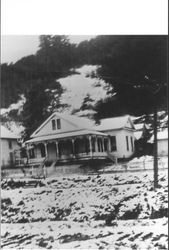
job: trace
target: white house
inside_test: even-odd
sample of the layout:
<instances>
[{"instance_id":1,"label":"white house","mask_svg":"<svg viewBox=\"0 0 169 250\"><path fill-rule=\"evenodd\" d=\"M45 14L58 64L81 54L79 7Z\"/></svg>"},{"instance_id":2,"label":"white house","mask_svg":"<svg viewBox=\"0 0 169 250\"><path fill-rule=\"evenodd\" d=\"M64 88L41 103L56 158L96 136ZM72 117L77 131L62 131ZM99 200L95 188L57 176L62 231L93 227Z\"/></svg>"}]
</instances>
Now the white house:
<instances>
[{"instance_id":1,"label":"white house","mask_svg":"<svg viewBox=\"0 0 169 250\"><path fill-rule=\"evenodd\" d=\"M71 115L67 115L55 112L31 135L31 139L25 142L28 154L29 163L33 163L38 161L42 162L46 158L49 160L58 162L73 161L95 159L105 159L107 155L107 150L106 146L108 142L108 136L104 133L98 132L92 128L93 124L90 120L86 118L82 118Z\"/></svg>"},{"instance_id":2,"label":"white house","mask_svg":"<svg viewBox=\"0 0 169 250\"><path fill-rule=\"evenodd\" d=\"M132 121L129 115L124 116L102 119L100 122L100 124L95 126L95 129L104 133L108 134L109 138L109 152L115 156L116 157L122 159L131 157L134 154L135 150L135 140L134 133L135 129Z\"/></svg>"},{"instance_id":3,"label":"white house","mask_svg":"<svg viewBox=\"0 0 169 250\"><path fill-rule=\"evenodd\" d=\"M168 156L168 129L164 129L160 131L158 131L157 136L157 142L158 156ZM150 140L149 142L153 143L154 141L154 135L153 135Z\"/></svg>"},{"instance_id":4,"label":"white house","mask_svg":"<svg viewBox=\"0 0 169 250\"><path fill-rule=\"evenodd\" d=\"M19 136L13 133L5 127L1 125L0 128L0 143L1 147L0 154L1 166L4 167L10 166L14 164L14 151L19 149L20 148L17 141L19 138Z\"/></svg>"},{"instance_id":5,"label":"white house","mask_svg":"<svg viewBox=\"0 0 169 250\"><path fill-rule=\"evenodd\" d=\"M119 117L101 120L101 125L94 125L94 122L86 118L78 117L74 115L68 115L55 112L31 135L31 139L25 142L26 147L29 160L29 164L34 164L38 162L42 162L46 159L57 162L72 162L82 160L96 159L119 158L129 158L135 151L134 140L134 126L129 116Z\"/></svg>"}]
</instances>

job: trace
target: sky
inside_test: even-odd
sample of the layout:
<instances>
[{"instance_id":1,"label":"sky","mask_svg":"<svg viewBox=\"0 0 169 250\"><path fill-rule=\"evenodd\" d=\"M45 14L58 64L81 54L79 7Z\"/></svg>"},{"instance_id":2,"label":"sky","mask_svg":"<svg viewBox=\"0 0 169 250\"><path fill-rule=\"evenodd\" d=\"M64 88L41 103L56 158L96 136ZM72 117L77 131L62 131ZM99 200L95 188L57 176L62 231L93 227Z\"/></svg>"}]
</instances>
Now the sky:
<instances>
[{"instance_id":1,"label":"sky","mask_svg":"<svg viewBox=\"0 0 169 250\"><path fill-rule=\"evenodd\" d=\"M66 89L62 96L62 102L67 104L71 106L70 107L69 111L75 109L79 109L83 101L87 94L91 95L90 96L93 100L93 104L95 104L98 100L103 99L108 96L107 95L107 90L106 85L104 81L96 78L91 78L86 76L92 72L95 72L98 66L94 65L84 65L83 67L76 69L76 71L81 74L76 74L63 78L58 79L58 80L64 89ZM97 85L97 87L94 86Z\"/></svg>"},{"instance_id":2,"label":"sky","mask_svg":"<svg viewBox=\"0 0 169 250\"><path fill-rule=\"evenodd\" d=\"M33 54L35 54L38 49L39 41L39 39L37 35L2 35L1 38L1 63L11 63L11 62L15 63L15 62L23 57ZM84 36L76 35L70 35L69 37L70 41L74 43L78 43L84 40L88 40L94 37L95 36L82 35Z\"/></svg>"}]
</instances>

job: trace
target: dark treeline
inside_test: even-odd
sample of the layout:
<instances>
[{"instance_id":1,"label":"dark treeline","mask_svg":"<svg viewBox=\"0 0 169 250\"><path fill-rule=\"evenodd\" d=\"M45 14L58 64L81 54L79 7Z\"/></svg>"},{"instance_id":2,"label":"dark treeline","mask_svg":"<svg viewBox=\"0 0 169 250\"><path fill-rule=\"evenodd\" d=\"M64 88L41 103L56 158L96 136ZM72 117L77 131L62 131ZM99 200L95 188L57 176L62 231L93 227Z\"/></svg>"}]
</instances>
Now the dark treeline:
<instances>
[{"instance_id":1,"label":"dark treeline","mask_svg":"<svg viewBox=\"0 0 169 250\"><path fill-rule=\"evenodd\" d=\"M65 36L39 36L39 48L36 54L25 57L15 63L11 63L10 65L4 64L1 65L1 78L2 82L1 86L2 94L1 107L4 108L9 106L12 102L16 102L18 98L18 94L24 94L31 89L34 85L39 84L39 81L42 81L42 87L48 88L48 81L51 82L51 81L70 74L70 69L76 66L77 64L75 61L74 53L76 45L70 44L68 40ZM43 84L44 80L46 82L46 86Z\"/></svg>"},{"instance_id":2,"label":"dark treeline","mask_svg":"<svg viewBox=\"0 0 169 250\"><path fill-rule=\"evenodd\" d=\"M23 114L24 125L31 123L31 119L41 113L38 117L40 123L50 112L60 106L55 103L50 111L43 116L46 105L51 104L51 95L49 102L45 89L54 89L58 92L58 100L63 92L62 85L56 84L56 80L74 73L76 68L86 64L101 65L94 76L104 80L112 87L111 93L112 97L99 101L94 108L97 112L96 119L106 117L130 113L128 114L138 115L152 112L154 97L159 110L167 107L167 97L166 93L167 85L167 36L98 36L88 41L84 41L77 45L70 43L67 36L48 36L39 36L39 48L36 54L25 57L15 63L1 65L1 108L8 107L11 103L16 102L20 94L24 94L27 100ZM40 104L44 97L44 103L40 108L36 108L38 105L38 97ZM34 116L31 117L29 113L34 105ZM30 129L32 130L37 124ZM156 95L151 94L157 92Z\"/></svg>"}]
</instances>

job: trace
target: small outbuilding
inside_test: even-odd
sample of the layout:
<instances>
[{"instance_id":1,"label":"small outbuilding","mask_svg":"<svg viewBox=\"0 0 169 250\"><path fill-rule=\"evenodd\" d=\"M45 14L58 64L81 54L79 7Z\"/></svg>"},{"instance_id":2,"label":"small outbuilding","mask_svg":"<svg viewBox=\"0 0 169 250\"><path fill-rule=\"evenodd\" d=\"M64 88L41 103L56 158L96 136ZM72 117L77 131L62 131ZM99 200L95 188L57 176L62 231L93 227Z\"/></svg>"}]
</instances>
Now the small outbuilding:
<instances>
[{"instance_id":1,"label":"small outbuilding","mask_svg":"<svg viewBox=\"0 0 169 250\"><path fill-rule=\"evenodd\" d=\"M13 166L15 161L14 152L14 151L19 149L20 147L18 143L19 136L12 132L4 126L1 125L0 128L0 146L1 144L0 157L1 167L6 167Z\"/></svg>"},{"instance_id":2,"label":"small outbuilding","mask_svg":"<svg viewBox=\"0 0 169 250\"><path fill-rule=\"evenodd\" d=\"M158 152L158 156L168 156L168 129L164 128L166 129L164 129L160 131L158 131L157 136L157 142ZM154 135L151 136L153 137L151 137L149 142L154 143Z\"/></svg>"}]
</instances>

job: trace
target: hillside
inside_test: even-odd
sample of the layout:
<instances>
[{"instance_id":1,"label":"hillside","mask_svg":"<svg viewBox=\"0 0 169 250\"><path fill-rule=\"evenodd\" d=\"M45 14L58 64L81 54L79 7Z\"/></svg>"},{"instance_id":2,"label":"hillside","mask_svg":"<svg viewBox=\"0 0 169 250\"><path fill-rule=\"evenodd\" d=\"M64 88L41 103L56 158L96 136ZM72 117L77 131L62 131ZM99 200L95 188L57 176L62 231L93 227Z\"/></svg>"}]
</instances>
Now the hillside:
<instances>
[{"instance_id":1,"label":"hillside","mask_svg":"<svg viewBox=\"0 0 169 250\"><path fill-rule=\"evenodd\" d=\"M95 119L97 119L127 114L138 116L144 114L148 115L153 112L154 102L159 110L167 110L167 36L98 36L88 41L84 41L78 44L71 44L67 36L54 36L48 35L39 37L39 48L36 54L25 57L14 63L1 65L1 108L7 108L13 103L17 103L21 94L27 99L18 118L13 112L12 117L19 120L26 129L26 137L49 115L55 110L61 112L67 108L70 112L79 112L92 109L95 114ZM78 69L85 65L90 65L96 68L88 73L88 80L83 81L79 76L82 72L78 73ZM91 94L91 88L88 88L93 78L94 87ZM98 94L99 89L103 89L104 95ZM72 87L76 91L68 93ZM74 110L69 110L69 106L72 106ZM85 83L82 89L81 82Z\"/></svg>"}]
</instances>

